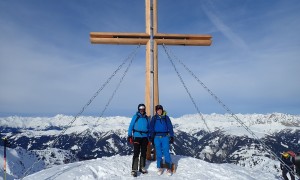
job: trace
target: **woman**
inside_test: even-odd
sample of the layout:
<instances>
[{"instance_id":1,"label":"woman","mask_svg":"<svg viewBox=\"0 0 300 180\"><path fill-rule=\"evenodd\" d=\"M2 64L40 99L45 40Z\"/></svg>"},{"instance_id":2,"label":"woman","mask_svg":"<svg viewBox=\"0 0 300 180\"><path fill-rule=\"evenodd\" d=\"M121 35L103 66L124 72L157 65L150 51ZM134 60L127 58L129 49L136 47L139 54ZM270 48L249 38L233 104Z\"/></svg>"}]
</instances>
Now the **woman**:
<instances>
[{"instance_id":1,"label":"woman","mask_svg":"<svg viewBox=\"0 0 300 180\"><path fill-rule=\"evenodd\" d=\"M158 172L157 172L160 176L163 172L162 163L162 156L164 156L165 160L165 165L166 163L168 167L167 169L167 173L168 175L172 175L171 166L172 168L172 162L169 150L170 148L170 143L174 143L174 136L173 127L169 117L167 116L165 111L163 110L163 106L159 105L158 104L155 108L156 112L156 115L152 117L152 119L150 123L150 131L151 139L154 143L156 151L157 164Z\"/></svg>"}]
</instances>

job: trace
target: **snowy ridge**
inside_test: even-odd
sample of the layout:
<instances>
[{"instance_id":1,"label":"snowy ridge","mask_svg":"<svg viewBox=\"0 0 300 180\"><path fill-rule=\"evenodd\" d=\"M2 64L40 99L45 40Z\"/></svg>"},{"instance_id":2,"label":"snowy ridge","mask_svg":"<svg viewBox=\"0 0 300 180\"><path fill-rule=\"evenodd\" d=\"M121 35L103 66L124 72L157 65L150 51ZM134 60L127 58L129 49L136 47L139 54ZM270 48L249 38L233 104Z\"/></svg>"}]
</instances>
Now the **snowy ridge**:
<instances>
[{"instance_id":1,"label":"snowy ridge","mask_svg":"<svg viewBox=\"0 0 300 180\"><path fill-rule=\"evenodd\" d=\"M300 129L300 116L290 115L279 113L273 113L271 114L236 114L237 117L247 126L259 137L263 137L264 136L287 128L293 130ZM229 114L216 114L214 113L209 115L205 114L203 116L208 126L212 131L220 129L228 134L232 135L241 136L245 136L243 135L249 136L249 133ZM178 129L187 132L195 132L201 130L206 130L203 121L199 115L193 115L185 115L179 118L172 119L173 124L178 125Z\"/></svg>"},{"instance_id":2,"label":"snowy ridge","mask_svg":"<svg viewBox=\"0 0 300 180\"><path fill-rule=\"evenodd\" d=\"M57 166L25 177L24 180L56 179L59 180L73 179L80 180L117 179L133 179L130 175L132 156L122 156L116 155L116 156L100 158L95 160L83 161L70 164ZM188 179L211 180L218 180L222 179L227 180L254 180L259 179L261 180L278 179L274 174L263 172L259 170L251 170L230 164L216 164L208 163L204 161L189 157L181 156L172 156L172 160L178 165L177 171L171 178L174 179ZM170 179L165 173L160 176L156 175L156 162L147 162L146 166L150 174L140 175L136 179Z\"/></svg>"},{"instance_id":3,"label":"snowy ridge","mask_svg":"<svg viewBox=\"0 0 300 180\"><path fill-rule=\"evenodd\" d=\"M53 117L23 117L13 116L0 118L0 126L3 131L10 128L25 130L27 130L28 136L35 135L52 134L54 135L59 133L63 129L75 118L71 116L57 115ZM259 137L288 128L292 130L300 129L300 115L291 115L279 113L273 113L271 114L237 114L238 118L253 130ZM131 118L118 116L112 117L105 117L101 118L89 116L80 116L76 120L68 129L65 134L79 133L88 129L98 131L123 130L127 130L130 122ZM220 129L233 135L243 136L244 135L249 135L230 114L204 114L203 116L208 126L212 131ZM202 130L207 130L200 116L196 114L187 115L177 118L171 118L173 124L176 130L184 131L190 133Z\"/></svg>"},{"instance_id":4,"label":"snowy ridge","mask_svg":"<svg viewBox=\"0 0 300 180\"><path fill-rule=\"evenodd\" d=\"M79 116L72 126L67 128L67 125L75 118L71 116L58 115L53 117L23 117L13 116L0 118L0 122L1 136L8 136L13 149L9 149L8 158L15 164L8 164L8 177L15 178L20 176L26 167L33 164L38 158L42 158L42 164L37 166L31 173L38 171L45 168L56 167L62 164L97 158L102 163L101 157L114 157L119 154L120 159L132 153L132 147L126 143L127 131L131 118L118 116L101 118L89 116ZM236 165L246 167L247 171L252 171L257 170L272 174L275 176L280 174L279 166L279 162L274 161L246 130L229 114L212 114L208 115L203 115L212 133L208 133L203 121L199 115L186 115L179 118L171 118L176 136L175 142L171 147L171 152L176 155L175 158L182 159L189 157L196 157L195 161L221 163L228 161L232 167ZM271 114L237 114L238 118L246 124L250 129L279 155L283 151L288 149L299 150L300 136L300 116L277 113ZM56 148L48 149L50 145L58 135L64 128L68 129L55 147ZM12 151L23 151L26 156L14 155L18 153ZM3 161L3 151L0 152L0 161ZM72 172L73 166L66 165ZM102 167L95 166L96 172ZM126 178L128 175L127 169L131 166L126 167ZM207 177L202 174L197 174L201 177ZM66 172L56 172L63 175ZM126 160L129 164L132 160ZM256 179L249 175L250 179ZM193 179L197 176L190 176ZM4 171L1 166L0 171ZM247 172L244 176L248 177ZM149 167L152 168L152 162ZM118 171L113 168L112 171ZM83 174L83 177L89 175ZM1 150L4 148L0 146Z\"/></svg>"}]
</instances>

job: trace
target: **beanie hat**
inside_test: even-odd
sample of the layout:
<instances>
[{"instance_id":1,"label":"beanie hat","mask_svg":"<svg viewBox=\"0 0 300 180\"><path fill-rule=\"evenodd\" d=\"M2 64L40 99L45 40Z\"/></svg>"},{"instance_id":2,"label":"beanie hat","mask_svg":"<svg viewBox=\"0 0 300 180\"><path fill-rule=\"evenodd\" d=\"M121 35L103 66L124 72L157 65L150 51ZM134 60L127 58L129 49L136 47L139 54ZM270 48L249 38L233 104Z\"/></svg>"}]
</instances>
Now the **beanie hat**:
<instances>
[{"instance_id":1,"label":"beanie hat","mask_svg":"<svg viewBox=\"0 0 300 180\"><path fill-rule=\"evenodd\" d=\"M156 111L160 109L163 111L163 106L161 105L157 105L155 108Z\"/></svg>"},{"instance_id":2,"label":"beanie hat","mask_svg":"<svg viewBox=\"0 0 300 180\"><path fill-rule=\"evenodd\" d=\"M143 104L139 104L138 106L138 110L145 109L146 109L145 105Z\"/></svg>"}]
</instances>

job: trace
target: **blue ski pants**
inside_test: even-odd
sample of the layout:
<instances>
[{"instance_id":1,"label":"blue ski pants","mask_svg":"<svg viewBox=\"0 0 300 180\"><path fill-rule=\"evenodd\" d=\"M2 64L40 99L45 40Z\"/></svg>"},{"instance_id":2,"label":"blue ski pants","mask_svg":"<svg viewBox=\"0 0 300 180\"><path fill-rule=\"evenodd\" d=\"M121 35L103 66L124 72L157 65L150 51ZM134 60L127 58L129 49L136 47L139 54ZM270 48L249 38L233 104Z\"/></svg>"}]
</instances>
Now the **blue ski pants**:
<instances>
[{"instance_id":1,"label":"blue ski pants","mask_svg":"<svg viewBox=\"0 0 300 180\"><path fill-rule=\"evenodd\" d=\"M170 148L169 139L171 137L167 136L155 136L154 141L156 151L157 167L157 168L161 168L162 158L163 155L165 159L165 163L169 165L169 167L170 169L172 164L171 160L171 157L169 151Z\"/></svg>"}]
</instances>

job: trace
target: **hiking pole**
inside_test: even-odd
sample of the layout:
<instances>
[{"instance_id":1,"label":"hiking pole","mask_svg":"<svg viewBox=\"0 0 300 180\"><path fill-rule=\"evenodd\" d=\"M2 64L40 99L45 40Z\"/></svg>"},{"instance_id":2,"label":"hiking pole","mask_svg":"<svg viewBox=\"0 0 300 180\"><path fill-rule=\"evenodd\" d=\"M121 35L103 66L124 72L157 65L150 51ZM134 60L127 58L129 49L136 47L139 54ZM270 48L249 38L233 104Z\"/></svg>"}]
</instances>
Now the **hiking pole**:
<instances>
[{"instance_id":1,"label":"hiking pole","mask_svg":"<svg viewBox=\"0 0 300 180\"><path fill-rule=\"evenodd\" d=\"M4 143L4 169L3 167L4 171L4 180L6 180L6 149L7 143L8 141L6 137L2 138L2 139Z\"/></svg>"}]
</instances>

